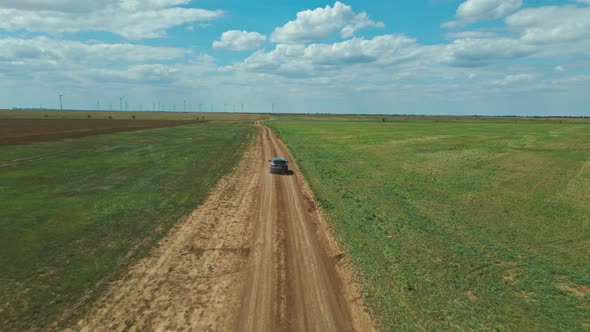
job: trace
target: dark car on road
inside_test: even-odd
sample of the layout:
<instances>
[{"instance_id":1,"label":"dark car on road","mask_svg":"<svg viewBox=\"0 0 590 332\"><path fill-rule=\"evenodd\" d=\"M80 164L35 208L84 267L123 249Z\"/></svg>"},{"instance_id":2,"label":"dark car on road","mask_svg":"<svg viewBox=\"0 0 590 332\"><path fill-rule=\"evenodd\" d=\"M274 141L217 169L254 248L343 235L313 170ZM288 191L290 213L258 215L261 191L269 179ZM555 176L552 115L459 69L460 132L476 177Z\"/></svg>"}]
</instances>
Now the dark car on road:
<instances>
[{"instance_id":1,"label":"dark car on road","mask_svg":"<svg viewBox=\"0 0 590 332\"><path fill-rule=\"evenodd\" d=\"M269 160L270 173L276 173L285 174L289 173L288 162L286 159L280 157L276 157L271 160Z\"/></svg>"}]
</instances>

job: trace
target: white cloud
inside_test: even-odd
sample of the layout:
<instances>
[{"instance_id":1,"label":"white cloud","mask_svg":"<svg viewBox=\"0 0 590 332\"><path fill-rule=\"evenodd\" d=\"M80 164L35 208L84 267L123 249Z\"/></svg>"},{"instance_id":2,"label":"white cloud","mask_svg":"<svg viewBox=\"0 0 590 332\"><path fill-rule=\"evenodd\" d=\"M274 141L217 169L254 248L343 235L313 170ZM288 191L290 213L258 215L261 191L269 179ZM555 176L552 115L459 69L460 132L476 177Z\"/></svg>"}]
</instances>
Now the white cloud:
<instances>
[{"instance_id":1,"label":"white cloud","mask_svg":"<svg viewBox=\"0 0 590 332\"><path fill-rule=\"evenodd\" d=\"M451 65L470 67L487 65L495 62L499 60L507 60L520 58L534 54L537 50L536 47L522 43L518 39L502 38L468 38L464 39L459 39L450 44L445 46L445 51L441 56L445 62Z\"/></svg>"},{"instance_id":2,"label":"white cloud","mask_svg":"<svg viewBox=\"0 0 590 332\"><path fill-rule=\"evenodd\" d=\"M290 45L280 44L275 47L275 49L267 53L261 50L256 52L244 60L243 64L238 65L239 68L243 68L250 71L258 72L262 72L281 75L286 74L293 76L299 76L306 75L312 71L312 67L308 60L304 59L303 56L305 49L305 45Z\"/></svg>"},{"instance_id":3,"label":"white cloud","mask_svg":"<svg viewBox=\"0 0 590 332\"><path fill-rule=\"evenodd\" d=\"M586 71L589 67L580 55L590 52L586 5L528 8L507 16L506 26L470 31L448 31L447 38L453 40L432 45L421 44L415 39L402 34L390 34L367 38L352 36L362 26L379 24L371 21L365 13L356 13L348 6L338 2L331 6L299 13L296 20L277 29L272 37L281 39L273 49L254 52L242 62L220 66L208 55L197 56L188 49L144 46L125 43L63 41L45 37L25 39L0 37L0 96L6 106L23 106L31 101L23 94L46 93L46 98L36 97L34 102L55 105L55 90L65 91L69 102L92 108L100 98L103 105L112 99L117 109L119 92L124 90L131 104L156 105L161 101L170 110L173 104L181 105L184 98L192 98L193 106L196 102L215 103L215 110L223 110L223 103L247 103L247 110L254 110L253 103L258 100L259 110L268 109L275 100L281 110L356 112L370 109L381 112L442 112L450 110L469 114L487 112L510 113L511 98L501 98L511 92L516 99L527 95L534 96L511 110L516 113L532 109L550 109L545 100L549 93L561 93L564 97L555 101L555 109L560 110L559 101L577 99L575 112L587 114L585 89L589 82L587 74L572 79L571 73ZM10 24L29 25L1 14L3 10L30 15L47 16L39 25L27 30L58 32L70 26L51 22L54 18L104 17L115 8L131 16L151 12L157 15L168 9L184 11L187 0L108 0L102 1L56 0L49 5L41 0L0 0L0 26ZM212 47L240 50L259 48L266 36L254 32L225 31ZM167 27L143 28L141 24L158 24L159 18L129 25L102 22L102 27L135 36L164 33ZM561 66L547 67L545 62L514 61L528 57L546 58ZM348 39L332 43L319 41L339 35ZM184 26L197 28L203 23L198 21ZM95 30L98 23L90 20L88 24Z\"/></svg>"},{"instance_id":4,"label":"white cloud","mask_svg":"<svg viewBox=\"0 0 590 332\"><path fill-rule=\"evenodd\" d=\"M447 38L455 40L455 39L476 38L493 38L497 37L497 34L492 32L474 31L462 31L460 32L452 32L448 33L445 35Z\"/></svg>"},{"instance_id":5,"label":"white cloud","mask_svg":"<svg viewBox=\"0 0 590 332\"><path fill-rule=\"evenodd\" d=\"M118 0L89 1L81 0L54 0L50 1L44 0L3 0L0 4L0 8L9 8L29 11L43 10L59 12L69 12L76 13L92 11L109 6L118 2Z\"/></svg>"},{"instance_id":6,"label":"white cloud","mask_svg":"<svg viewBox=\"0 0 590 332\"><path fill-rule=\"evenodd\" d=\"M98 83L112 83L141 84L145 85L154 84L162 85L167 84L171 84L177 81L180 73L179 69L172 66L168 66L159 64L142 64L129 66L125 71L103 68L94 68L79 74L77 78L78 80L87 84Z\"/></svg>"},{"instance_id":7,"label":"white cloud","mask_svg":"<svg viewBox=\"0 0 590 332\"><path fill-rule=\"evenodd\" d=\"M124 70L96 67L78 74L77 79L82 81L86 84L90 85L98 83L119 83L146 86L155 86L162 89L166 86L173 86L184 89L190 89L197 81L201 80L204 74L210 72L215 72L217 69L213 59L207 55L200 55L190 62L181 64L160 64L156 63L150 64L131 64ZM213 80L208 80L209 84L213 83Z\"/></svg>"},{"instance_id":8,"label":"white cloud","mask_svg":"<svg viewBox=\"0 0 590 332\"><path fill-rule=\"evenodd\" d=\"M231 30L223 33L219 41L213 41L213 48L225 48L238 51L249 50L257 48L261 46L266 40L266 36L263 35L257 32L251 32L235 30Z\"/></svg>"},{"instance_id":9,"label":"white cloud","mask_svg":"<svg viewBox=\"0 0 590 332\"><path fill-rule=\"evenodd\" d=\"M537 79L538 79L538 75L532 74L513 74L505 76L503 79L489 82L490 85L501 86L503 86L516 85L533 81Z\"/></svg>"},{"instance_id":10,"label":"white cloud","mask_svg":"<svg viewBox=\"0 0 590 332\"><path fill-rule=\"evenodd\" d=\"M337 1L332 7L328 6L321 8L299 12L295 20L275 29L270 38L272 42L288 44L306 43L324 39L330 37L334 32L339 32L343 38L348 38L353 36L356 31L368 26L379 27L384 27L383 23L370 20L367 14L363 12L356 14L351 7L342 3Z\"/></svg>"},{"instance_id":11,"label":"white cloud","mask_svg":"<svg viewBox=\"0 0 590 332\"><path fill-rule=\"evenodd\" d=\"M30 39L4 38L0 40L0 74L6 82L12 82L13 86L22 86L18 82L39 82L52 90L52 86L69 85L81 87L98 82L104 84L111 82L131 82L134 77L140 77L143 72L137 71L144 66L161 66L157 64L148 64L151 62L168 61L180 59L190 59L189 54L186 50L177 48L155 47L127 44L85 43L74 41L55 40L44 37L37 37ZM146 74L145 83L154 82L155 75L150 76ZM166 71L160 72L164 80Z\"/></svg>"},{"instance_id":12,"label":"white cloud","mask_svg":"<svg viewBox=\"0 0 590 332\"><path fill-rule=\"evenodd\" d=\"M176 48L156 47L129 44L85 43L75 41L59 40L51 39L44 37L38 37L31 39L24 39L10 38L0 39L0 60L11 60L18 59L19 61L38 60L49 61L53 63L64 62L82 63L87 62L140 62L152 60L169 60L181 58L185 55L185 50Z\"/></svg>"},{"instance_id":13,"label":"white cloud","mask_svg":"<svg viewBox=\"0 0 590 332\"><path fill-rule=\"evenodd\" d=\"M304 56L316 64L329 65L335 65L358 64L375 62L384 64L407 59L411 54L416 45L415 40L402 35L384 35L368 40L357 38L329 45L323 44L313 44L308 46L304 52Z\"/></svg>"},{"instance_id":14,"label":"white cloud","mask_svg":"<svg viewBox=\"0 0 590 332\"><path fill-rule=\"evenodd\" d=\"M587 25L590 9L572 6L530 8L521 10L505 19L511 32L510 36L501 30L493 32L485 31L467 31L450 33L446 36L454 41L447 44L428 45L418 44L414 39L401 35L390 35L378 36L371 39L357 38L331 44L315 43L309 45L299 44L278 44L273 51L258 51L233 68L246 71L293 78L307 79L316 78L336 82L345 78L350 81L370 79L381 74L391 77L408 79L422 77L442 79L454 79L458 77L485 77L479 72L492 65L499 74L503 72L497 64L507 65L518 59L533 57L573 56L590 52L590 43L580 42L590 38ZM473 14L471 18L501 17L520 7L521 2L505 2L503 7L496 2L494 6L488 6L489 11L481 10L479 15ZM501 82L506 85L532 77L533 74L507 74L500 79L495 78L496 86ZM312 38L292 35L286 40L303 42ZM305 31L305 29L294 29L296 25L304 26L303 19L292 24L293 31ZM317 11L307 11L307 16L320 16ZM472 9L464 9L464 13L477 13ZM313 37L319 38L328 32L323 32ZM555 38L559 32L564 34L560 38ZM460 73L463 70L472 70L468 73ZM333 27L327 30L334 31L338 28ZM535 39L532 32L536 32Z\"/></svg>"},{"instance_id":15,"label":"white cloud","mask_svg":"<svg viewBox=\"0 0 590 332\"><path fill-rule=\"evenodd\" d=\"M535 54L539 48L521 43L518 39L500 38L469 38L459 39L450 44L432 45L420 45L414 39L401 35L383 35L368 39L356 38L332 44L312 44L308 45L278 44L275 49L268 52L258 51L235 67L245 70L292 77L313 77L339 75L357 70L357 78L364 78L369 71L388 72L394 75L403 74L415 77L418 73L435 76L451 67L458 68L466 67L471 68L482 67L493 64L499 61L517 59Z\"/></svg>"},{"instance_id":16,"label":"white cloud","mask_svg":"<svg viewBox=\"0 0 590 332\"><path fill-rule=\"evenodd\" d=\"M470 24L478 21L500 19L510 14L519 9L522 5L522 0L467 0L458 7L456 14L456 20L444 23L443 26L449 28Z\"/></svg>"},{"instance_id":17,"label":"white cloud","mask_svg":"<svg viewBox=\"0 0 590 332\"><path fill-rule=\"evenodd\" d=\"M130 39L154 38L163 36L169 28L193 22L213 20L222 16L223 12L218 10L214 11L201 9L177 7L187 3L191 0L109 0L105 1L73 0L59 0L55 3L41 0L25 0L21 1L7 0L0 3L0 29L10 30L25 30L50 34L71 33L82 31L109 31Z\"/></svg>"},{"instance_id":18,"label":"white cloud","mask_svg":"<svg viewBox=\"0 0 590 332\"><path fill-rule=\"evenodd\" d=\"M332 44L314 44L308 45L278 44L275 49L269 52L259 51L249 57L238 67L253 71L271 73L278 73L291 76L310 76L317 75L319 71L345 71L347 67L353 67L357 65L363 65L372 64L380 66L393 64L397 62L408 61L416 58L418 50L415 40L402 35L383 35L369 40L358 38Z\"/></svg>"},{"instance_id":19,"label":"white cloud","mask_svg":"<svg viewBox=\"0 0 590 332\"><path fill-rule=\"evenodd\" d=\"M581 8L574 6L545 6L547 7L531 8L524 9L506 18L506 23L510 26L518 29L522 31L521 40L526 43L533 44L558 44L568 42L590 41L590 8Z\"/></svg>"}]
</instances>

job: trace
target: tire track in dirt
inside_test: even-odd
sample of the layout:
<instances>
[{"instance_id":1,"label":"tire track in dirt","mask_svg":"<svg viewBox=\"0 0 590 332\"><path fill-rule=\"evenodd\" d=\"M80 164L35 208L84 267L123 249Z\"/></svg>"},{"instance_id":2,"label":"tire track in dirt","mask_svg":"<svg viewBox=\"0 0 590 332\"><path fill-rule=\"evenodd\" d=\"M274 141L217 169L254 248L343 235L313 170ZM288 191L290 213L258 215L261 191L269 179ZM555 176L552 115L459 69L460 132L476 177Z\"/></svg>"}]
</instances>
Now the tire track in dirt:
<instances>
[{"instance_id":1,"label":"tire track in dirt","mask_svg":"<svg viewBox=\"0 0 590 332\"><path fill-rule=\"evenodd\" d=\"M234 173L223 178L211 193L207 200L185 221L176 226L158 246L150 256L135 264L121 280L114 282L95 304L88 314L71 329L87 331L115 330L274 331L373 331L372 322L363 308L359 294L352 280L350 271L342 261L342 257L326 223L316 209L311 191L294 162L290 165L296 172L295 176L269 175L267 160L275 156L282 156L292 159L287 149L269 128L257 124L260 130L258 140L249 150Z\"/></svg>"},{"instance_id":2,"label":"tire track in dirt","mask_svg":"<svg viewBox=\"0 0 590 332\"><path fill-rule=\"evenodd\" d=\"M254 250L248 271L239 319L236 323L236 329L244 331L266 331L283 330L306 331L320 331L373 330L371 322L361 305L358 294L345 267L337 263L341 255L325 223L315 208L309 188L297 171L297 176L279 176L268 174L267 163L263 162L260 191L261 198L257 219L253 221L258 238L253 246ZM269 128L259 125L261 129L261 139L264 161L276 156L290 157L290 153ZM276 240L274 248L270 245L273 232ZM276 288L268 287L270 283L277 283ZM266 317L277 317L270 320ZM291 165L297 169L296 163Z\"/></svg>"}]
</instances>

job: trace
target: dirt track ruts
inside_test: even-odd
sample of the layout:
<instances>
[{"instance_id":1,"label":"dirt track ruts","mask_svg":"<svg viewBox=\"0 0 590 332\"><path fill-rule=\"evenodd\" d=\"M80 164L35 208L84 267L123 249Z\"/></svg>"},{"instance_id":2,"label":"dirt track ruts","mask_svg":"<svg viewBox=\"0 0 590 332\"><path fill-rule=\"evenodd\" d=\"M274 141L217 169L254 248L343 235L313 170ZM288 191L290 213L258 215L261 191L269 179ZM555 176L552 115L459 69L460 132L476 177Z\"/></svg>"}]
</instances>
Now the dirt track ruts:
<instances>
[{"instance_id":1,"label":"dirt track ruts","mask_svg":"<svg viewBox=\"0 0 590 332\"><path fill-rule=\"evenodd\" d=\"M257 124L260 129L258 140L247 152L234 173L223 178L213 190L207 200L184 221L178 224L149 256L131 267L124 277L110 285L85 317L70 329L87 331L104 330L130 330L259 331L373 331L371 320L364 310L356 288L325 222L317 210L308 186L293 162L295 176L272 175L268 173L267 160L274 156L283 156L291 159L289 152L269 128Z\"/></svg>"}]
</instances>

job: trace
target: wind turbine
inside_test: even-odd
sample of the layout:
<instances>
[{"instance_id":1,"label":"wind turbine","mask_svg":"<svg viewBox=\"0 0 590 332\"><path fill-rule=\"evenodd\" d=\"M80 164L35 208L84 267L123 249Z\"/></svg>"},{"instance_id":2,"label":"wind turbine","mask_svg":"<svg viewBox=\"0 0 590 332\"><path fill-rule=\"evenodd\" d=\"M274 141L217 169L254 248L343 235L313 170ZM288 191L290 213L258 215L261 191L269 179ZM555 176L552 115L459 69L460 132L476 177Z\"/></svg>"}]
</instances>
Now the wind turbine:
<instances>
[{"instance_id":1,"label":"wind turbine","mask_svg":"<svg viewBox=\"0 0 590 332\"><path fill-rule=\"evenodd\" d=\"M119 98L120 102L120 110L123 111L123 101L124 97L121 97Z\"/></svg>"},{"instance_id":2,"label":"wind turbine","mask_svg":"<svg viewBox=\"0 0 590 332\"><path fill-rule=\"evenodd\" d=\"M60 105L60 110L63 110L63 106L62 99L64 95L65 94L57 94L59 95Z\"/></svg>"}]
</instances>

